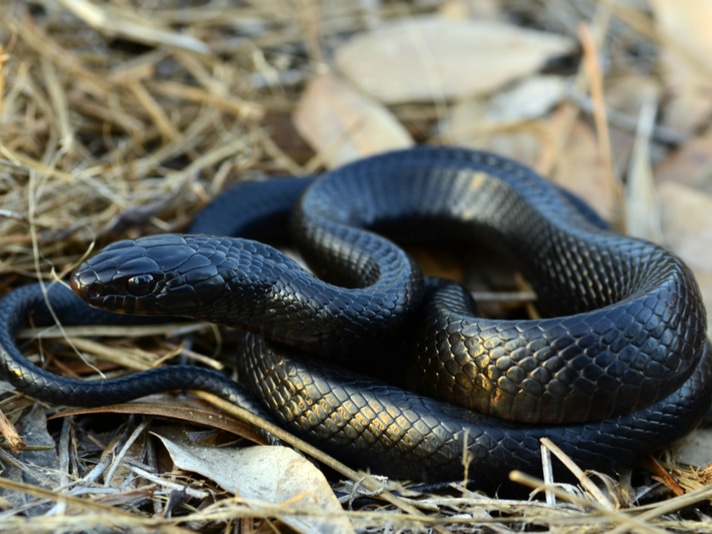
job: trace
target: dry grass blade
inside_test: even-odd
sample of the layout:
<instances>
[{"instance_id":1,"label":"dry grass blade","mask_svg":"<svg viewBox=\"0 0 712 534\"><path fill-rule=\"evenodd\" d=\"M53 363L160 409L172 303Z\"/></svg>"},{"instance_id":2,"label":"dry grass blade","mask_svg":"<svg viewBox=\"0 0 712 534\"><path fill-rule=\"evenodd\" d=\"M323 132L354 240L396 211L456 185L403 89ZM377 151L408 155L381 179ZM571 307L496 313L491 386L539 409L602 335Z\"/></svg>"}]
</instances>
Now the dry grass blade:
<instances>
[{"instance_id":1,"label":"dry grass blade","mask_svg":"<svg viewBox=\"0 0 712 534\"><path fill-rule=\"evenodd\" d=\"M0 478L0 488L16 492L24 493L38 498L62 503L71 509L86 512L79 516L64 516L50 517L44 516L30 521L26 518L20 518L16 521L3 519L3 529L26 529L46 531L57 529L77 529L97 527L104 525L110 525L115 528L136 529L142 531L147 528L168 534L185 532L189 531L167 523L171 522L161 518L148 518L89 500L47 490L37 486Z\"/></svg>"},{"instance_id":2,"label":"dry grass blade","mask_svg":"<svg viewBox=\"0 0 712 534\"><path fill-rule=\"evenodd\" d=\"M86 0L62 0L62 3L90 26L109 35L116 35L139 42L152 45L165 45L184 49L205 54L210 53L210 47L199 40L186 35L182 35L156 27L147 20L137 18L132 10L119 8L105 4L95 5Z\"/></svg>"},{"instance_id":3,"label":"dry grass blade","mask_svg":"<svg viewBox=\"0 0 712 534\"><path fill-rule=\"evenodd\" d=\"M600 505L596 502L579 497L561 489L556 486L546 485L540 480L520 472L515 471L509 477L514 481L526 485L534 489L543 489L546 491L554 493L557 497L563 500L572 502L585 508L589 508L595 511L600 518L592 515L588 517L587 522L596 521L601 521L600 529L610 530L610 523L616 524L620 524L624 531L631 529L636 532L661 534L666 531L630 516L624 512L614 510L609 507Z\"/></svg>"},{"instance_id":4,"label":"dry grass blade","mask_svg":"<svg viewBox=\"0 0 712 534\"><path fill-rule=\"evenodd\" d=\"M128 404L104 406L100 408L67 409L56 413L52 418L65 417L82 414L111 413L136 414L184 421L192 425L196 425L231 433L237 436L243 437L255 443L265 443L264 437L252 426L243 423L239 420L228 417L217 411L206 410L203 406L197 406L193 403L187 401L182 405L177 405L173 402L158 398L153 401L135 402Z\"/></svg>"}]
</instances>

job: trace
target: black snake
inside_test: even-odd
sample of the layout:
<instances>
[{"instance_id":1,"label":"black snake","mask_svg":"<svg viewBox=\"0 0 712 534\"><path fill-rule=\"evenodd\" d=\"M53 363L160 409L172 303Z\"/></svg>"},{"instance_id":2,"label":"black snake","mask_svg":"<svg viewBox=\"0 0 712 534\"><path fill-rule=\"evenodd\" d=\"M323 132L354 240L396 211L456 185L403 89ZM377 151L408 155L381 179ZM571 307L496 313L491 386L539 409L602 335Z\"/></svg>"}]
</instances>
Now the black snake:
<instances>
[{"instance_id":1,"label":"black snake","mask_svg":"<svg viewBox=\"0 0 712 534\"><path fill-rule=\"evenodd\" d=\"M705 313L695 281L682 261L654 244L610 233L588 207L552 186L527 167L488 153L455 148L419 148L385 154L350 164L313 181L287 180L245 184L220 197L196 220L189 235L161 235L114 243L81 266L71 278L72 289L91 305L128 314L193 317L248 330L237 365L241 382L281 425L352 464L394 477L427 480L455 480L463 478L463 452L467 452L469 476L483 484L503 478L510 469L538 470L540 437L548 436L583 467L610 470L634 464L640 456L666 445L696 425L710 403L712 363L707 350ZM19 390L44 401L72 405L111 404L170 389L204 389L247 406L251 401L239 386L219 373L196 367L169 366L116 379L87 382L59 377L31 365L16 349L14 337L32 311L35 324L51 324L47 301L65 324L133 322L137 319L92 309L62 286L51 287L46 299L39 285L10 292L0 303L0 352L4 376ZM544 319L500 320L480 318L466 290L451 282L425 279L410 257L391 240L450 240L464 246L483 243L512 258L535 290ZM409 377L423 396L342 369L331 362L339 360L362 370L404 368L401 353L408 357ZM318 279L269 244L225 235L265 238L289 220L293 239Z\"/></svg>"}]
</instances>

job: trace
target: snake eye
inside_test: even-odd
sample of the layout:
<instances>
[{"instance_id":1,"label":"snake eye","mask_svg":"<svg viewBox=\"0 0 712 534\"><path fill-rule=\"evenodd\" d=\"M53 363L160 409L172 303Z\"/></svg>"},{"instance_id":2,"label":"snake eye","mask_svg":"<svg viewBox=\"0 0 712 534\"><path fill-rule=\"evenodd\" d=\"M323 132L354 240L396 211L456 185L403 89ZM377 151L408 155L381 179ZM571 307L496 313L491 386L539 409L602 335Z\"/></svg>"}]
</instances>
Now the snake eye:
<instances>
[{"instance_id":1,"label":"snake eye","mask_svg":"<svg viewBox=\"0 0 712 534\"><path fill-rule=\"evenodd\" d=\"M155 278L149 274L142 274L128 278L126 284L128 292L133 295L138 297L147 295L151 293L155 287L156 283Z\"/></svg>"}]
</instances>

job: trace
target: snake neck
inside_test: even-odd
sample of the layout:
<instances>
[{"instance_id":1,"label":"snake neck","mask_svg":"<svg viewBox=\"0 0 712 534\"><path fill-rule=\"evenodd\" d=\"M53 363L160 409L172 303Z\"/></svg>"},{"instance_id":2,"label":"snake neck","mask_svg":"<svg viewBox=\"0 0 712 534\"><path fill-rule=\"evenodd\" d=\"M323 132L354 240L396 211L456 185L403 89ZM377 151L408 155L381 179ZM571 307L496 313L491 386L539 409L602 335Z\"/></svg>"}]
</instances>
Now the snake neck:
<instances>
[{"instance_id":1,"label":"snake neck","mask_svg":"<svg viewBox=\"0 0 712 534\"><path fill-rule=\"evenodd\" d=\"M376 266L359 287L343 288L316 278L283 253L268 245L245 239L197 235L166 235L119 242L109 246L78 269L71 278L72 288L81 298L94 307L129 314L199 319L258 332L272 340L309 352L327 355L345 354L384 343L396 334L418 307L422 296L422 282L418 269L404 252L400 258L405 268L384 277ZM366 249L361 252L363 263L369 263L367 256L381 251ZM370 333L366 339L361 333L368 329ZM356 262L354 269L359 269L361 264Z\"/></svg>"}]
</instances>

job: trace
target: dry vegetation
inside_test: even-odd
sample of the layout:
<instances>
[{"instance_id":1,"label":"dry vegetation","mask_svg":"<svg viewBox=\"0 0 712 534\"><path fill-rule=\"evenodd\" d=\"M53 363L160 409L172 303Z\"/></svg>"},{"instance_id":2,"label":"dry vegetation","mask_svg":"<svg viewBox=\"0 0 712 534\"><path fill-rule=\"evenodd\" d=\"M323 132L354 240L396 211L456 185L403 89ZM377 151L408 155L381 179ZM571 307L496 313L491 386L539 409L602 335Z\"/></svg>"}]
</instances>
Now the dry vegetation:
<instances>
[{"instance_id":1,"label":"dry vegetation","mask_svg":"<svg viewBox=\"0 0 712 534\"><path fill-rule=\"evenodd\" d=\"M360 1L350 0L170 1L6 0L0 10L0 295L22 284L65 277L89 251L122 237L183 230L196 211L230 182L260 175L306 174L382 149L424 142L488 147L528 163L587 198L620 229L666 243L693 266L706 296L712 295L712 198L711 85L711 0L600 0ZM0 407L7 418L0 456L0 531L273 531L289 524L293 529L342 531L348 527L378 530L614 532L711 531L709 472L659 463L654 474L618 481L606 492L560 490L546 502L495 499L457 487L437 491L410 489L369 479L353 486L337 486L344 511L298 506L310 489L305 481L291 502L265 503L222 489L217 472L185 469L150 431L164 435L190 421L193 441L212 443L255 434L206 403L168 396L122 409L70 412L35 404L7 386ZM365 56L378 88L364 86L363 53L345 53L351 37L392 38L392 21L411 21L424 15L439 24L477 20L539 31L520 49L508 42L499 26L467 43L439 31L434 42L414 31L407 55L396 58L406 69L414 49L428 57L412 68L428 74L411 79L394 74L385 52ZM189 351L175 337L136 344L117 335L99 344L70 331L74 345L52 345L51 369L80 376L146 368L180 353L211 362L209 349ZM466 69L444 67L450 59L470 60L489 45L490 63ZM71 356L78 350L93 367Z\"/></svg>"}]
</instances>

